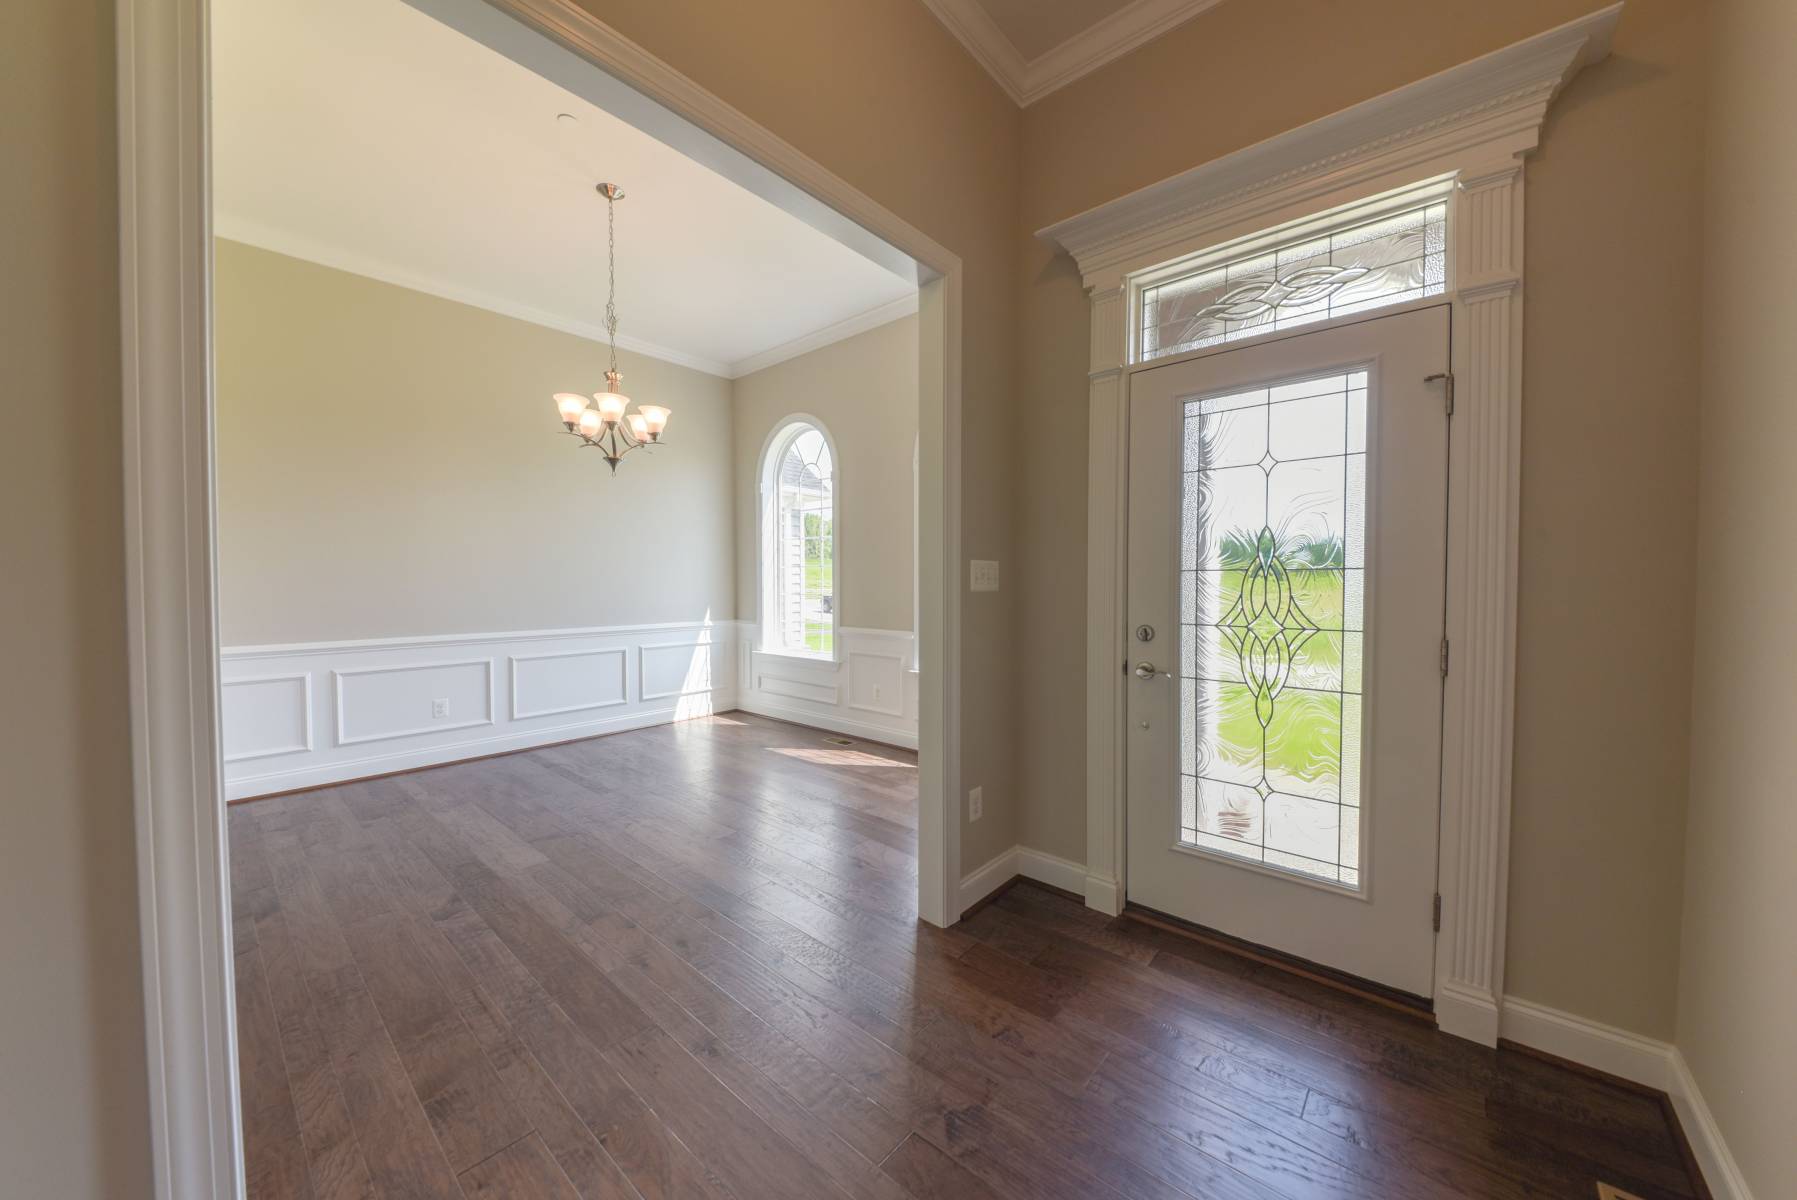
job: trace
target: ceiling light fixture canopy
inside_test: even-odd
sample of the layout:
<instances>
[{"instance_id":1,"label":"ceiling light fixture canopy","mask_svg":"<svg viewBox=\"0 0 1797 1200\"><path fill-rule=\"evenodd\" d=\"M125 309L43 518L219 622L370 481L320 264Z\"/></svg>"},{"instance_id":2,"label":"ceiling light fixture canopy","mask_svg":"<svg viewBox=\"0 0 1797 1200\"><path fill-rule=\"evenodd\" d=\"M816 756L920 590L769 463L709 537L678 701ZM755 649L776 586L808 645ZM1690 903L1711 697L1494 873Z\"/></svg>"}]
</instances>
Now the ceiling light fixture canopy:
<instances>
[{"instance_id":1,"label":"ceiling light fixture canopy","mask_svg":"<svg viewBox=\"0 0 1797 1200\"><path fill-rule=\"evenodd\" d=\"M638 448L658 444L671 414L667 407L639 404L637 412L629 412L630 401L621 389L622 377L617 364L616 334L618 323L615 300L615 203L624 198L624 191L616 184L600 182L595 189L607 202L608 240L608 298L605 311L605 324L610 344L610 366L606 373L606 389L591 396L569 392L556 393L553 398L567 433L580 439L583 447L599 447L613 474L625 453Z\"/></svg>"}]
</instances>

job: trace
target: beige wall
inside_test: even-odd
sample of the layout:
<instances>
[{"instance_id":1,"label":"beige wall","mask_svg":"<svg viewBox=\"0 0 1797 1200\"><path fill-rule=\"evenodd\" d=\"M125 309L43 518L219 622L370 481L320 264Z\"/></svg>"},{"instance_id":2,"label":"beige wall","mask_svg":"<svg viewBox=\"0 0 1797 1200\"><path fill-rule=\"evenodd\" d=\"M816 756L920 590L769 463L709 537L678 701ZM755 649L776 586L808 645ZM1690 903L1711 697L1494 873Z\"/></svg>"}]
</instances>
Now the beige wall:
<instances>
[{"instance_id":1,"label":"beige wall","mask_svg":"<svg viewBox=\"0 0 1797 1200\"><path fill-rule=\"evenodd\" d=\"M1686 567L1693 537L1698 198L1694 172L1704 95L1703 6L1683 0L1629 0L1612 59L1582 74L1558 103L1528 170L1528 262L1519 648L1508 988L1515 994L1658 1037L1673 1033L1693 601ZM1065 449L1085 426L1086 316L1076 272L1030 236L1043 225L1592 10L1596 0L1359 0L1232 0L1026 110L1019 243L1023 261L1021 384L1031 418L1020 425L1019 536L1022 640L1031 650L1016 663L1024 842L1076 860L1084 856L1083 716L1069 684L1082 674L1084 502Z\"/></svg>"},{"instance_id":2,"label":"beige wall","mask_svg":"<svg viewBox=\"0 0 1797 1200\"><path fill-rule=\"evenodd\" d=\"M603 21L735 106L959 255L965 264L962 557L1012 561L1021 451L1015 423L1019 141L1022 113L918 0L765 0L752 4L720 4L712 0L579 0ZM1019 727L1016 630L1023 589L1014 573L1000 593L966 595L963 564L962 759L966 784L984 786L985 817L963 829L963 862L971 869L1016 842L1019 803L1014 746ZM1060 731L1030 729L1031 741Z\"/></svg>"},{"instance_id":3,"label":"beige wall","mask_svg":"<svg viewBox=\"0 0 1797 1200\"><path fill-rule=\"evenodd\" d=\"M734 618L730 381L621 351L626 394L672 408L666 448L628 454L613 478L598 454L566 437L549 397L557 390L600 390L607 358L603 344L458 303L222 239L216 257L217 455L221 632L226 646Z\"/></svg>"},{"instance_id":4,"label":"beige wall","mask_svg":"<svg viewBox=\"0 0 1797 1200\"><path fill-rule=\"evenodd\" d=\"M837 602L842 626L889 630L911 630L914 622L913 451L918 428L918 318L909 316L733 381L735 431L737 611L745 621L758 619L758 518L763 454L771 431L787 417L800 412L816 417L830 435L839 458L835 465L839 512Z\"/></svg>"},{"instance_id":5,"label":"beige wall","mask_svg":"<svg viewBox=\"0 0 1797 1200\"><path fill-rule=\"evenodd\" d=\"M1797 916L1797 807L1789 749L1797 696L1797 570L1786 523L1797 509L1797 477L1789 467L1797 438L1797 302L1789 286L1797 267L1797 146L1790 121L1797 112L1797 9L1786 0L1724 0L1714 6L1707 158L1704 370L1701 433L1694 717L1677 1040L1755 1196L1788 1195L1797 1164L1791 1119L1797 1112L1797 939L1791 924Z\"/></svg>"},{"instance_id":6,"label":"beige wall","mask_svg":"<svg viewBox=\"0 0 1797 1200\"><path fill-rule=\"evenodd\" d=\"M133 1200L148 1195L150 1174L126 688L122 520L112 3L9 5L0 42L0 319L0 388L7 430L0 440L0 655L13 685L0 692L0 1136L1 1190L10 1196L90 1200Z\"/></svg>"}]
</instances>

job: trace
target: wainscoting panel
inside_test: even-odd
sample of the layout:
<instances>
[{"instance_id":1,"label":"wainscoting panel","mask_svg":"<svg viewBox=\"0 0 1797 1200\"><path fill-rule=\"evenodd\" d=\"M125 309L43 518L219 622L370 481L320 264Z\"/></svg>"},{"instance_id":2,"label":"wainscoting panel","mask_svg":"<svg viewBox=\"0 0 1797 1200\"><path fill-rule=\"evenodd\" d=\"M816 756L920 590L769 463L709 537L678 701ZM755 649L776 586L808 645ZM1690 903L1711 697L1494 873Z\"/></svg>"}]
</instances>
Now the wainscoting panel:
<instances>
[{"instance_id":1,"label":"wainscoting panel","mask_svg":"<svg viewBox=\"0 0 1797 1200\"><path fill-rule=\"evenodd\" d=\"M227 648L220 653L227 799L252 797L656 724L737 707L739 626L726 621Z\"/></svg>"},{"instance_id":2,"label":"wainscoting panel","mask_svg":"<svg viewBox=\"0 0 1797 1200\"><path fill-rule=\"evenodd\" d=\"M759 633L753 623L743 622L739 630L739 670L742 683L737 706L747 711L909 748L918 746L918 682L913 635L908 631L841 628L838 661L764 652L756 648Z\"/></svg>"},{"instance_id":3,"label":"wainscoting panel","mask_svg":"<svg viewBox=\"0 0 1797 1200\"><path fill-rule=\"evenodd\" d=\"M223 705L227 711L239 714L236 720L226 722L223 755L225 764L310 752L313 746L311 673L310 672L243 677L223 683Z\"/></svg>"},{"instance_id":4,"label":"wainscoting panel","mask_svg":"<svg viewBox=\"0 0 1797 1200\"><path fill-rule=\"evenodd\" d=\"M557 651L509 656L511 675L511 719L522 720L628 704L628 649L621 647L591 650Z\"/></svg>"}]
</instances>

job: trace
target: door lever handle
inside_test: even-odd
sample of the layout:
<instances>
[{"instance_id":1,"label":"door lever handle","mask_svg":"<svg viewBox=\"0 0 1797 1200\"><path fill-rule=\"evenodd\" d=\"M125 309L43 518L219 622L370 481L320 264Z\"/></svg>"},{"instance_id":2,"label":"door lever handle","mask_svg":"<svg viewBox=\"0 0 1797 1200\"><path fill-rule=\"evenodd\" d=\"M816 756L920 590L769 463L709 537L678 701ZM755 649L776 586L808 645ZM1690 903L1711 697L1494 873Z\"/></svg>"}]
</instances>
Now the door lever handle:
<instances>
[{"instance_id":1,"label":"door lever handle","mask_svg":"<svg viewBox=\"0 0 1797 1200\"><path fill-rule=\"evenodd\" d=\"M1134 667L1134 673L1137 678L1146 680L1154 678L1158 672L1157 668L1151 663L1146 661L1141 661Z\"/></svg>"}]
</instances>

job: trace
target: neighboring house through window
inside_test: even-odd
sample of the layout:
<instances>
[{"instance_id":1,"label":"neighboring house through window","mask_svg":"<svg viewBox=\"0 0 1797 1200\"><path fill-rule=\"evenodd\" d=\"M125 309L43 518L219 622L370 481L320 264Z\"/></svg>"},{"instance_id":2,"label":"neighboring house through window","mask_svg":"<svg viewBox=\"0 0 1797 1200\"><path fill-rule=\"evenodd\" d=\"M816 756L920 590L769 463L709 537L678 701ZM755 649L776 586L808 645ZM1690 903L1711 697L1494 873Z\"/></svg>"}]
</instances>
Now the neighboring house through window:
<instances>
[{"instance_id":1,"label":"neighboring house through window","mask_svg":"<svg viewBox=\"0 0 1797 1200\"><path fill-rule=\"evenodd\" d=\"M821 425L808 417L790 417L774 430L762 462L761 629L764 650L833 658L836 647L836 498L833 445Z\"/></svg>"}]
</instances>

